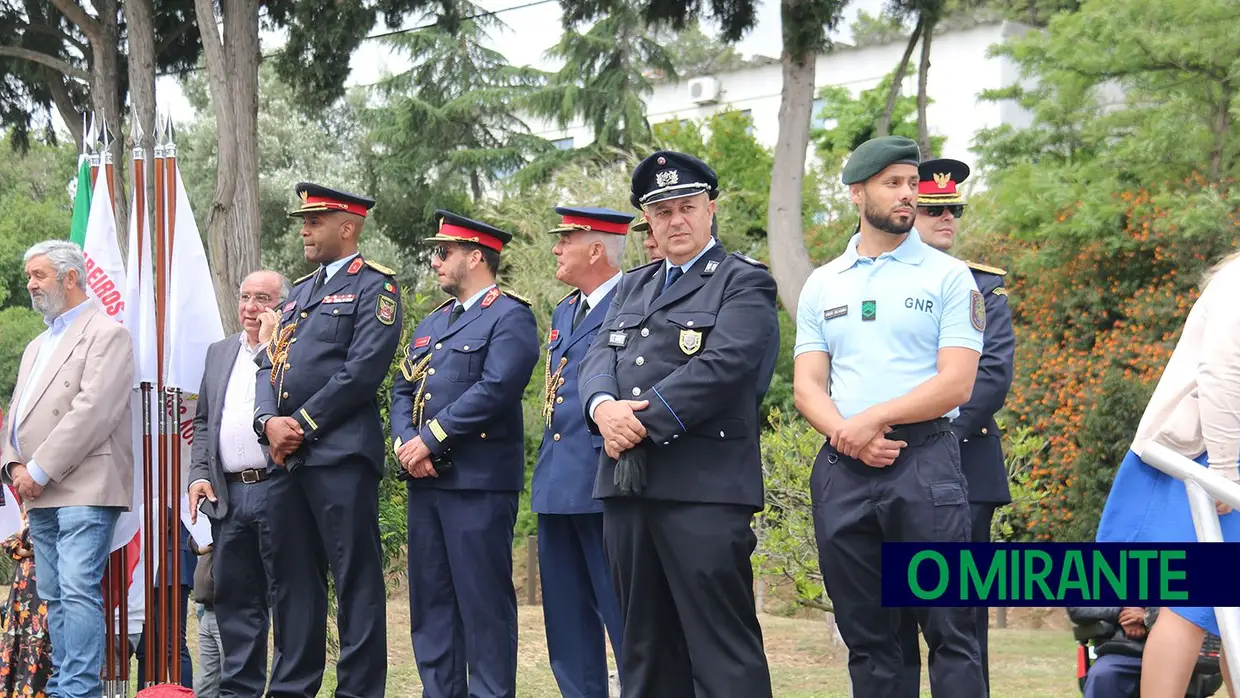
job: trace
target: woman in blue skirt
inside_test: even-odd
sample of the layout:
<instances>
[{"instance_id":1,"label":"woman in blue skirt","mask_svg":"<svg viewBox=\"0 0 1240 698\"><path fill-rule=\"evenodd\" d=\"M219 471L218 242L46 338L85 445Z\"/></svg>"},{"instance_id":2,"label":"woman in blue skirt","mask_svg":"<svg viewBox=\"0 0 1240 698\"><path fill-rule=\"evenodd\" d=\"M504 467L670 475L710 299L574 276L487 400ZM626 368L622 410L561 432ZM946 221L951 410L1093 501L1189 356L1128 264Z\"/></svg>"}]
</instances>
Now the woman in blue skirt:
<instances>
[{"instance_id":1,"label":"woman in blue skirt","mask_svg":"<svg viewBox=\"0 0 1240 698\"><path fill-rule=\"evenodd\" d=\"M1097 542L1185 542L1197 540L1184 483L1145 463L1140 457L1147 443L1157 443L1239 483L1240 479L1240 254L1237 250L1215 265L1204 281L1202 294L1191 310L1181 336L1144 413L1129 453L1119 468L1102 515L1097 534ZM1161 610L1147 641L1142 658L1141 698L1184 698L1206 631L1217 635L1219 631L1213 608L1179 607ZM1224 540L1240 543L1240 513L1218 504Z\"/></svg>"}]
</instances>

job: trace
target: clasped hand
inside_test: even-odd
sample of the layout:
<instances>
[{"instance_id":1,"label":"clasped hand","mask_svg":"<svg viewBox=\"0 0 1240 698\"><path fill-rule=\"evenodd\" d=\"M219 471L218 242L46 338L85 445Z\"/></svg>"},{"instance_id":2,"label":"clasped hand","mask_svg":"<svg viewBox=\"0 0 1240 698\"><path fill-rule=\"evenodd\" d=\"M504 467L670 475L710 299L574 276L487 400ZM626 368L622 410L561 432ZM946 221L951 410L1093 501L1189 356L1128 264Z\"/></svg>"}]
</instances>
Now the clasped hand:
<instances>
[{"instance_id":1,"label":"clasped hand","mask_svg":"<svg viewBox=\"0 0 1240 698\"><path fill-rule=\"evenodd\" d=\"M286 458L298 449L304 440L304 432L296 420L291 417L272 417L266 422L265 432L269 442L269 452L273 461L279 465L284 466Z\"/></svg>"},{"instance_id":2,"label":"clasped hand","mask_svg":"<svg viewBox=\"0 0 1240 698\"><path fill-rule=\"evenodd\" d=\"M437 477L438 475L431 462L431 453L419 435L411 440L402 444L397 453L397 457L402 467L414 478Z\"/></svg>"},{"instance_id":3,"label":"clasped hand","mask_svg":"<svg viewBox=\"0 0 1240 698\"><path fill-rule=\"evenodd\" d=\"M43 493L44 488L35 481L26 468L24 464L14 463L9 468L9 474L11 478L15 489L20 497L27 499L35 499Z\"/></svg>"},{"instance_id":4,"label":"clasped hand","mask_svg":"<svg viewBox=\"0 0 1240 698\"><path fill-rule=\"evenodd\" d=\"M907 442L888 440L885 435L891 431L891 427L878 422L870 415L864 412L845 421L830 438L830 445L840 453L860 461L871 467L879 468L891 465L898 457L901 450L907 446Z\"/></svg>"},{"instance_id":5,"label":"clasped hand","mask_svg":"<svg viewBox=\"0 0 1240 698\"><path fill-rule=\"evenodd\" d=\"M639 401L627 400L609 400L598 405L594 414L594 419L604 440L604 448L608 456L617 460L624 451L634 448L646 438L648 432L634 413L645 409L650 402L643 400Z\"/></svg>"}]
</instances>

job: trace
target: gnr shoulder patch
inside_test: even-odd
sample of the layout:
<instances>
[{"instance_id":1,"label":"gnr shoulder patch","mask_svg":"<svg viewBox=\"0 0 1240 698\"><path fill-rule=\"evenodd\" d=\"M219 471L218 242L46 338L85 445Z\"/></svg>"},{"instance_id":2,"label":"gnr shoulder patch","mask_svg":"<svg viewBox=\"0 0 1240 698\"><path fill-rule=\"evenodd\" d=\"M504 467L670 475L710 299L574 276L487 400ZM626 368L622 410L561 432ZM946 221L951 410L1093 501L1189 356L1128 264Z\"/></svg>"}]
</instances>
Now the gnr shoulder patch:
<instances>
[{"instance_id":1,"label":"gnr shoulder patch","mask_svg":"<svg viewBox=\"0 0 1240 698\"><path fill-rule=\"evenodd\" d=\"M397 305L395 299L385 295L381 294L377 296L376 315L377 319L384 325L392 325L395 321Z\"/></svg>"},{"instance_id":2,"label":"gnr shoulder patch","mask_svg":"<svg viewBox=\"0 0 1240 698\"><path fill-rule=\"evenodd\" d=\"M972 326L979 331L984 331L986 323L984 299L981 293L975 290L970 290L970 321Z\"/></svg>"}]
</instances>

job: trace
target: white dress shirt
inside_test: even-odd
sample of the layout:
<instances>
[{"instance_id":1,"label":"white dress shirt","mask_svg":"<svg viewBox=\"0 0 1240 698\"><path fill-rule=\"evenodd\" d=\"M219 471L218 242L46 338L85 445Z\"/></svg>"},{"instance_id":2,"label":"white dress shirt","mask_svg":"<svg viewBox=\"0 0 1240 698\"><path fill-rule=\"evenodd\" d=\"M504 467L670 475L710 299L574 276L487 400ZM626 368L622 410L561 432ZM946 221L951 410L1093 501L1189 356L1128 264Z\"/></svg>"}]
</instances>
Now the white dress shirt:
<instances>
[{"instance_id":1,"label":"white dress shirt","mask_svg":"<svg viewBox=\"0 0 1240 698\"><path fill-rule=\"evenodd\" d=\"M78 318L91 301L88 299L67 310L49 322L44 320L49 327L44 334L44 338L33 364L15 413L10 421L12 428L10 438L15 449L20 453L17 438L17 428L31 406L34 395L33 386L38 382L38 378L47 367L48 362L55 351L69 326ZM31 458L25 465L28 473L40 486L46 486L50 480L50 476L38 466Z\"/></svg>"},{"instance_id":2,"label":"white dress shirt","mask_svg":"<svg viewBox=\"0 0 1240 698\"><path fill-rule=\"evenodd\" d=\"M225 472L234 473L249 469L266 469L266 455L255 434L253 426L253 413L255 401L257 366L253 359L256 351L261 350L262 346L251 348L246 333L240 335L240 347L227 384L222 409L218 448L220 462Z\"/></svg>"}]
</instances>

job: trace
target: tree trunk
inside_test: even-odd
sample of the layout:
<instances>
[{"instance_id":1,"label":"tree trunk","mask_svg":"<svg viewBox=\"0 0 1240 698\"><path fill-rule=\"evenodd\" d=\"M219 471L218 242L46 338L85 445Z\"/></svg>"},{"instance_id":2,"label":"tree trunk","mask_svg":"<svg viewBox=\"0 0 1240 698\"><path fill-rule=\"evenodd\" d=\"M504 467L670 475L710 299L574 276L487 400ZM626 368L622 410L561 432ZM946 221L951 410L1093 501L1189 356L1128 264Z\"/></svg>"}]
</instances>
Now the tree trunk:
<instances>
[{"instance_id":1,"label":"tree trunk","mask_svg":"<svg viewBox=\"0 0 1240 698\"><path fill-rule=\"evenodd\" d=\"M145 198L148 220L154 220L152 207L155 199L155 181L153 163L156 115L155 90L156 69L155 56L153 12L151 0L125 0L124 9L126 18L129 52L129 92L131 107L131 135L134 147L142 147L144 154L144 170L147 174L145 181L146 194ZM134 210L131 215L139 213Z\"/></svg>"},{"instance_id":2,"label":"tree trunk","mask_svg":"<svg viewBox=\"0 0 1240 698\"><path fill-rule=\"evenodd\" d=\"M927 106L927 85L933 32L937 21L933 19L925 19L919 67L917 104L918 122L918 137L921 154L923 159L931 157L931 146L926 112Z\"/></svg>"},{"instance_id":3,"label":"tree trunk","mask_svg":"<svg viewBox=\"0 0 1240 698\"><path fill-rule=\"evenodd\" d=\"M214 198L206 216L206 229L215 293L226 332L231 333L241 330L235 310L237 290L246 275L259 268L260 249L257 107L259 44L259 0L222 0L223 41L219 34L212 0L195 0L196 15L202 32L209 82L217 120L217 178Z\"/></svg>"},{"instance_id":4,"label":"tree trunk","mask_svg":"<svg viewBox=\"0 0 1240 698\"><path fill-rule=\"evenodd\" d=\"M922 32L923 20L919 15L918 21L911 34L900 62L897 66L889 88L887 102L883 113L876 128L876 136L886 136L890 134L891 122L897 98L899 94L900 86L903 80L913 51Z\"/></svg>"},{"instance_id":5,"label":"tree trunk","mask_svg":"<svg viewBox=\"0 0 1240 698\"><path fill-rule=\"evenodd\" d=\"M1230 113L1234 96L1234 90L1229 83L1223 83L1220 87L1220 96L1211 125L1213 140L1210 162L1210 181L1216 183L1220 181L1223 170L1223 157L1231 124L1231 117Z\"/></svg>"},{"instance_id":6,"label":"tree trunk","mask_svg":"<svg viewBox=\"0 0 1240 698\"><path fill-rule=\"evenodd\" d=\"M101 115L112 139L109 149L114 169L113 204L116 220L118 240L122 254L126 253L128 242L128 203L125 191L125 174L128 170L123 134L124 121L121 109L118 43L119 39L117 0L102 0L94 4L99 9L98 40L91 39L95 61L92 67L91 99L96 112Z\"/></svg>"},{"instance_id":7,"label":"tree trunk","mask_svg":"<svg viewBox=\"0 0 1240 698\"><path fill-rule=\"evenodd\" d=\"M779 115L779 135L774 151L768 209L768 241L771 259L771 271L778 285L779 297L788 313L794 317L801 289L813 268L803 240L803 177L810 132L816 65L816 53L810 50L799 62L786 49L781 58L783 82Z\"/></svg>"}]
</instances>

